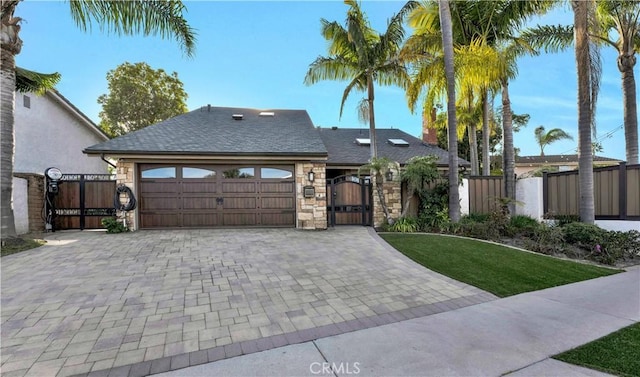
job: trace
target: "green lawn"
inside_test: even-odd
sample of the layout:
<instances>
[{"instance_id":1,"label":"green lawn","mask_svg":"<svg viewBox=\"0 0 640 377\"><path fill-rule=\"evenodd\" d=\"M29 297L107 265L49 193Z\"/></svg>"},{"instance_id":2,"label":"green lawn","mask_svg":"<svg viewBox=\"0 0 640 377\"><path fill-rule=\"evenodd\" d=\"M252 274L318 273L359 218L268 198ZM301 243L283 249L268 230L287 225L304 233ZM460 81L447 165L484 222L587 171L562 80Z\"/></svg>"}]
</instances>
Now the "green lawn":
<instances>
[{"instance_id":1,"label":"green lawn","mask_svg":"<svg viewBox=\"0 0 640 377\"><path fill-rule=\"evenodd\" d=\"M504 297L618 273L619 271L525 252L506 247L471 239L429 234L386 233L380 235L392 246L413 260L432 270L492 293L500 297Z\"/></svg>"},{"instance_id":2,"label":"green lawn","mask_svg":"<svg viewBox=\"0 0 640 377\"><path fill-rule=\"evenodd\" d=\"M20 239L8 240L6 244L3 243L0 249L0 256L4 257L4 256L17 253L38 247L46 243L44 240L33 239L29 238L18 238Z\"/></svg>"},{"instance_id":3,"label":"green lawn","mask_svg":"<svg viewBox=\"0 0 640 377\"><path fill-rule=\"evenodd\" d=\"M621 376L640 376L640 322L574 349L555 356L555 359Z\"/></svg>"}]
</instances>

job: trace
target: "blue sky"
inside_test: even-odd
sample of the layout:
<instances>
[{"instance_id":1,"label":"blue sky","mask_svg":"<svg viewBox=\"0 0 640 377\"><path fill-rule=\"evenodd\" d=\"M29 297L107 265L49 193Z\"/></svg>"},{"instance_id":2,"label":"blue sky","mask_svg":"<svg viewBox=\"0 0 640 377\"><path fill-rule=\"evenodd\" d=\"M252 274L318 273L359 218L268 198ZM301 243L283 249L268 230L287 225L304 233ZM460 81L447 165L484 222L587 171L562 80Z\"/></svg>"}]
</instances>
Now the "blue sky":
<instances>
[{"instance_id":1,"label":"blue sky","mask_svg":"<svg viewBox=\"0 0 640 377\"><path fill-rule=\"evenodd\" d=\"M145 62L154 67L177 72L189 96L187 104L190 110L206 105L235 107L305 109L316 126L368 127L357 120L356 104L364 96L354 92L345 106L343 117L339 118L340 100L346 83L326 81L307 87L302 82L308 67L319 55L326 55L326 41L320 36L320 18L344 22L347 6L340 1L229 2L213 1L186 1L188 21L198 32L196 55L192 58L184 57L176 42L155 37L119 37L101 32L96 26L91 32L82 33L73 23L66 2L26 0L17 7L16 16L23 18L21 36L24 42L22 52L16 59L17 64L23 67L44 72L60 72L63 78L57 89L97 124L100 107L96 99L107 91L106 72L125 62ZM559 127L573 135L575 140L555 143L545 149L546 154L576 154L577 127L575 59L572 50L565 53L520 59L518 78L510 84L512 105L516 113L531 114L530 124L515 136L515 146L521 149L521 155L537 155L540 151L533 136L536 125L543 125L548 129ZM620 74L617 69L615 49L606 47L603 51L603 77L597 116L598 137L613 132L610 137L601 139L604 149L603 155L624 160L624 133L622 129L622 102ZM409 112L402 89L393 87L376 87L376 123L378 128L399 128L416 137L421 134L421 116ZM404 1L364 1L362 7L374 27L381 32L385 30L387 20L400 9ZM546 23L570 23L573 15L567 10L559 10L539 21Z\"/></svg>"}]
</instances>

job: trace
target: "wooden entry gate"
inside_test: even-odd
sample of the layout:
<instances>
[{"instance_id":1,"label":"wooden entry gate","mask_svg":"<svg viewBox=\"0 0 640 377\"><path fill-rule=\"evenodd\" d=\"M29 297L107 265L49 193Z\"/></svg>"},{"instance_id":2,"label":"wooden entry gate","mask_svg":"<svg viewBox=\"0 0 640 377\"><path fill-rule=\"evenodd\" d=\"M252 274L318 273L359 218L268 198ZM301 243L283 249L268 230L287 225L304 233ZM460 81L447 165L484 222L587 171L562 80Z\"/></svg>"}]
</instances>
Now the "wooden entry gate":
<instances>
[{"instance_id":1,"label":"wooden entry gate","mask_svg":"<svg viewBox=\"0 0 640 377\"><path fill-rule=\"evenodd\" d=\"M59 185L59 192L55 196L53 201L55 212L54 230L75 229L102 229L101 218L115 216L114 199L116 184L115 175L103 174L64 174Z\"/></svg>"},{"instance_id":2,"label":"wooden entry gate","mask_svg":"<svg viewBox=\"0 0 640 377\"><path fill-rule=\"evenodd\" d=\"M327 193L328 197L327 208L328 226L342 225L359 225L370 226L372 223L372 186L369 178L360 178L356 176L348 175L344 175L331 179L327 179Z\"/></svg>"}]
</instances>

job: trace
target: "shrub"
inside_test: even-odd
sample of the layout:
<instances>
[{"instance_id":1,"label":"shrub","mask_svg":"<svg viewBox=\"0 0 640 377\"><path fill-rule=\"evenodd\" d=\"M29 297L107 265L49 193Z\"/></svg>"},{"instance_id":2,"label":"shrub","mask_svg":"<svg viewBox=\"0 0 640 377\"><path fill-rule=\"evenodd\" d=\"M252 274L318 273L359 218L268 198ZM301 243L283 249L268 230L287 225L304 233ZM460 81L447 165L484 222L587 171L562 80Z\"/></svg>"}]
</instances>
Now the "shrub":
<instances>
[{"instance_id":1,"label":"shrub","mask_svg":"<svg viewBox=\"0 0 640 377\"><path fill-rule=\"evenodd\" d=\"M460 222L484 222L488 221L489 217L489 214L479 213L470 213L470 214L462 216Z\"/></svg>"},{"instance_id":2,"label":"shrub","mask_svg":"<svg viewBox=\"0 0 640 377\"><path fill-rule=\"evenodd\" d=\"M527 243L527 248L532 251L550 255L564 253L565 251L564 242L565 244L563 229L557 226L549 226L545 224L540 224L536 228L531 236L531 241Z\"/></svg>"},{"instance_id":3,"label":"shrub","mask_svg":"<svg viewBox=\"0 0 640 377\"><path fill-rule=\"evenodd\" d=\"M406 232L412 233L418 231L418 224L415 218L408 217L404 217L398 219L393 225L389 226L389 230L393 232L399 232L408 233Z\"/></svg>"},{"instance_id":4,"label":"shrub","mask_svg":"<svg viewBox=\"0 0 640 377\"><path fill-rule=\"evenodd\" d=\"M101 224L107 229L107 233L113 234L114 233L119 233L126 232L129 230L122 222L118 221L118 219L109 217L111 218L105 218L101 219Z\"/></svg>"},{"instance_id":5,"label":"shrub","mask_svg":"<svg viewBox=\"0 0 640 377\"><path fill-rule=\"evenodd\" d=\"M518 235L522 237L530 237L534 235L535 231L541 224L535 219L531 217L524 215L515 215L510 218L509 223L507 229L507 233L514 235Z\"/></svg>"},{"instance_id":6,"label":"shrub","mask_svg":"<svg viewBox=\"0 0 640 377\"><path fill-rule=\"evenodd\" d=\"M628 260L636 258L640 255L640 232L636 231L621 232L619 231L605 231L603 243L594 245L589 251L588 258L601 263L612 265L621 260Z\"/></svg>"},{"instance_id":7,"label":"shrub","mask_svg":"<svg viewBox=\"0 0 640 377\"><path fill-rule=\"evenodd\" d=\"M607 231L597 226L598 225L576 222L572 222L561 227L563 231L566 242L590 251L597 244L602 244L606 238L607 234Z\"/></svg>"}]
</instances>

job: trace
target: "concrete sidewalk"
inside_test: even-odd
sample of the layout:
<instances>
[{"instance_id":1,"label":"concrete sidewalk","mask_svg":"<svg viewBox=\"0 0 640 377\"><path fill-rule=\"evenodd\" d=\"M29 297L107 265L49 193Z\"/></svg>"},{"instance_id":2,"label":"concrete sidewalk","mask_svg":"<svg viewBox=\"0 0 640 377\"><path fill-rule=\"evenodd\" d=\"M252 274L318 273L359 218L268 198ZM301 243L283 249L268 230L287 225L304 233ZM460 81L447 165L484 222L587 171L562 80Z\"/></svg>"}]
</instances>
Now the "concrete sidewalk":
<instances>
[{"instance_id":1,"label":"concrete sidewalk","mask_svg":"<svg viewBox=\"0 0 640 377\"><path fill-rule=\"evenodd\" d=\"M551 356L589 342L622 328L640 321L640 266L635 266L624 273L497 300L442 313L270 350L161 374L161 376L306 376L328 375L401 376L601 376L605 374L553 360Z\"/></svg>"}]
</instances>

